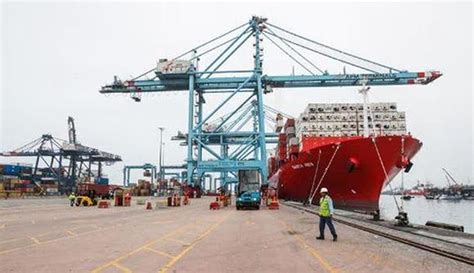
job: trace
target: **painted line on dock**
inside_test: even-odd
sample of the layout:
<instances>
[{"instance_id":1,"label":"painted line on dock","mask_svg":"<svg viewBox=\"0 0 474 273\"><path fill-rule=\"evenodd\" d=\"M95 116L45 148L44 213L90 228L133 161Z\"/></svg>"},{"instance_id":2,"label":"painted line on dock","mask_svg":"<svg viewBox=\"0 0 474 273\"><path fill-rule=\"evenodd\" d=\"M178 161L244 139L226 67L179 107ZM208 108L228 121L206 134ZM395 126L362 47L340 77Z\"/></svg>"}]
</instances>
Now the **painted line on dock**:
<instances>
[{"instance_id":1,"label":"painted line on dock","mask_svg":"<svg viewBox=\"0 0 474 273\"><path fill-rule=\"evenodd\" d=\"M201 241L224 222L228 219L231 214L231 212L227 212L229 213L221 219L221 220L217 222L209 228L195 240L187 247L182 251L174 258L170 261L163 267L159 270L159 272L164 273L166 272L173 266L181 259L190 251Z\"/></svg>"},{"instance_id":2,"label":"painted line on dock","mask_svg":"<svg viewBox=\"0 0 474 273\"><path fill-rule=\"evenodd\" d=\"M35 244L41 244L41 242L36 238L31 236L27 236L28 238L32 240Z\"/></svg>"},{"instance_id":3,"label":"painted line on dock","mask_svg":"<svg viewBox=\"0 0 474 273\"><path fill-rule=\"evenodd\" d=\"M73 232L70 230L66 230L66 234L67 233L73 236L77 236L78 234Z\"/></svg>"},{"instance_id":4,"label":"painted line on dock","mask_svg":"<svg viewBox=\"0 0 474 273\"><path fill-rule=\"evenodd\" d=\"M133 271L126 267L122 265L117 263L114 263L111 265L117 268L122 272L127 273L132 273Z\"/></svg>"},{"instance_id":5,"label":"painted line on dock","mask_svg":"<svg viewBox=\"0 0 474 273\"><path fill-rule=\"evenodd\" d=\"M143 250L147 250L147 248L149 248L154 244L162 240L164 240L174 235L179 234L179 233L187 228L195 226L198 222L194 222L187 225L183 226L168 233L162 236L155 240L151 241L146 244L131 251L115 259L100 266L96 268L91 271L92 273L96 273L100 272L105 269L116 264L120 263L120 261L129 257Z\"/></svg>"},{"instance_id":6,"label":"painted line on dock","mask_svg":"<svg viewBox=\"0 0 474 273\"><path fill-rule=\"evenodd\" d=\"M280 220L280 223L290 232L294 234L293 236L296 238L299 243L301 248L302 248L308 252L315 258L316 258L321 265L329 272L333 273L340 272L332 266L315 248L311 247L301 235L296 234L296 232L289 224L282 220Z\"/></svg>"},{"instance_id":7,"label":"painted line on dock","mask_svg":"<svg viewBox=\"0 0 474 273\"><path fill-rule=\"evenodd\" d=\"M0 251L0 255L7 254L16 251L29 248L43 245L51 243L70 238L73 238L78 237L84 235L95 233L101 231L113 229L125 225L124 223L121 223L114 225L104 228L99 228L81 233L74 236L66 236L53 239L44 241L37 243L27 244L29 245L14 248L2 251ZM54 232L49 232L38 235L34 235L37 237L40 237L56 233L56 231ZM139 218L145 218L150 216L144 215L140 215L141 217ZM25 238L19 238L17 239L13 239L16 240L20 240ZM135 219L139 217L129 217ZM64 232L64 230L60 231L57 232ZM29 236L25 236L30 239ZM9 240L12 241L14 240Z\"/></svg>"},{"instance_id":8,"label":"painted line on dock","mask_svg":"<svg viewBox=\"0 0 474 273\"><path fill-rule=\"evenodd\" d=\"M164 224L176 222L172 220L158 220L160 221L151 222L154 224Z\"/></svg>"},{"instance_id":9,"label":"painted line on dock","mask_svg":"<svg viewBox=\"0 0 474 273\"><path fill-rule=\"evenodd\" d=\"M176 257L166 252L157 250L150 247L146 247L145 249L151 252L167 257L171 259L175 258Z\"/></svg>"},{"instance_id":10,"label":"painted line on dock","mask_svg":"<svg viewBox=\"0 0 474 273\"><path fill-rule=\"evenodd\" d=\"M182 241L182 240L175 238L168 238L165 240L177 242L183 245L190 245L190 243Z\"/></svg>"}]
</instances>

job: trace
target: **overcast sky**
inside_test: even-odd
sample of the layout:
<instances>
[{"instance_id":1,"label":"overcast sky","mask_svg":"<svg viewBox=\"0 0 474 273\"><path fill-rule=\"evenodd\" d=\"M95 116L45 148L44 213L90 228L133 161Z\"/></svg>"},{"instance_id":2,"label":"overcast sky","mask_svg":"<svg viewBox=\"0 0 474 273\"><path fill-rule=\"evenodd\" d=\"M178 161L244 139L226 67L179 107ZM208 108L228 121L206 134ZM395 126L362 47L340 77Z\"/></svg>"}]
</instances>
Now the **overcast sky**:
<instances>
[{"instance_id":1,"label":"overcast sky","mask_svg":"<svg viewBox=\"0 0 474 273\"><path fill-rule=\"evenodd\" d=\"M185 91L144 97L141 103L136 103L126 96L106 96L98 93L100 86L112 82L114 74L126 79L153 67L159 58L171 58L192 47L249 20L252 15L268 16L270 22L314 39L397 68L413 71L439 70L445 75L431 84L424 86L400 86L371 88L371 102L397 102L400 110L406 112L408 130L425 144L414 160L415 165L405 181L428 180L438 185L445 185L445 179L441 169L445 166L460 183L473 182L473 163L472 28L472 3L428 3L370 3L234 4L98 3L2 4L2 67L0 138L0 151L12 150L48 132L60 138L67 139L67 115L74 116L79 141L83 144L121 155L125 162L104 169L114 183L121 184L123 164L158 163L158 126L165 127L165 164L183 164L186 154L185 148L168 140L179 130L185 131L187 127L187 97ZM281 89L265 96L265 103L297 117L309 102L361 102L356 87L338 88ZM267 75L287 75L291 73L293 62L264 40L265 53L264 68ZM230 68L247 69L253 55L245 51L229 63ZM335 71L334 64L320 58L315 60L319 66L331 68L329 72L341 73L342 65ZM0 158L0 163L26 161L20 158ZM209 105L215 104L221 97L207 97ZM297 74L303 74L303 70L295 67ZM138 171L133 179L139 178Z\"/></svg>"}]
</instances>

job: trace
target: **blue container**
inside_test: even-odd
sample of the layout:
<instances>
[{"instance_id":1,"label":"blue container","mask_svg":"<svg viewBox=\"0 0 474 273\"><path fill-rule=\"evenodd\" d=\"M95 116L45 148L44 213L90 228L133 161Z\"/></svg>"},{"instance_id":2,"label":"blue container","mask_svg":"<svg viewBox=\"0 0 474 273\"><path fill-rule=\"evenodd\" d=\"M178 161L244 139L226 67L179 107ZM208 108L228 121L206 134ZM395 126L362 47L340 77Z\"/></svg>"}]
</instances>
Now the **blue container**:
<instances>
[{"instance_id":1,"label":"blue container","mask_svg":"<svg viewBox=\"0 0 474 273\"><path fill-rule=\"evenodd\" d=\"M107 185L109 184L109 180L108 178L100 177L101 178L96 178L96 183L102 185Z\"/></svg>"},{"instance_id":2,"label":"blue container","mask_svg":"<svg viewBox=\"0 0 474 273\"><path fill-rule=\"evenodd\" d=\"M3 173L6 175L18 175L20 173L21 167L16 165L4 165L3 169Z\"/></svg>"}]
</instances>

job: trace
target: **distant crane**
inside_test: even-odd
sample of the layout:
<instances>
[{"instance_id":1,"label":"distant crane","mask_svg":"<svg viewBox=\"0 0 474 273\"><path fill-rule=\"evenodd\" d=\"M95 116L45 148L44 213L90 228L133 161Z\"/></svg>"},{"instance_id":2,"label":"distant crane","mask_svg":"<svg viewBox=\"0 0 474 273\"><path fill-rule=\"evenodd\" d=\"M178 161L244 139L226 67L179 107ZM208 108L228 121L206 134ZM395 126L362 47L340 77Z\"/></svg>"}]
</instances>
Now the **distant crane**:
<instances>
[{"instance_id":1,"label":"distant crane","mask_svg":"<svg viewBox=\"0 0 474 273\"><path fill-rule=\"evenodd\" d=\"M428 84L443 75L439 71L413 72L402 70L360 57L295 33L268 22L267 18L253 16L249 21L187 51L172 59L161 59L156 66L131 79L124 81L115 76L112 84L103 86L99 92L106 94L111 93L127 93L136 101L140 101L143 94L151 92L188 91L188 131L186 140L187 148L187 179L190 184L199 184L205 173L221 173L224 177L222 182L224 186L230 181L235 181L229 175L234 174L239 170L259 170L264 184L268 177L266 142L268 134L265 127L263 95L272 92L276 88L299 88L322 87L362 86L365 91L370 86ZM263 72L263 42L264 38L306 71L306 75L268 75ZM222 66L249 40L253 43L253 67L246 69L223 70ZM253 124L250 129L242 127L239 131L219 131L253 99L256 108L251 112ZM236 100L239 95L241 99L228 117L220 121L214 130L206 131L203 126L232 99ZM343 74L332 74L316 65L312 60L315 54L344 65ZM216 94L229 94L218 106L208 109L208 113L204 117L205 96ZM218 52L217 57L209 59L202 70L201 62L208 52ZM244 149L248 152L245 157L235 155L236 149ZM349 67L357 71L351 74L347 72Z\"/></svg>"},{"instance_id":2,"label":"distant crane","mask_svg":"<svg viewBox=\"0 0 474 273\"><path fill-rule=\"evenodd\" d=\"M61 192L69 192L75 188L77 181L85 177L102 177L102 163L109 165L122 160L120 156L105 152L97 149L82 145L77 142L74 121L73 117L68 117L68 141L53 137L51 134L44 134L40 137L14 150L0 153L0 156L9 157L34 157L36 158L32 173L32 180L38 182L45 178L53 179L59 182ZM92 172L92 165L98 165L97 173ZM40 167L41 162L45 167Z\"/></svg>"},{"instance_id":3,"label":"distant crane","mask_svg":"<svg viewBox=\"0 0 474 273\"><path fill-rule=\"evenodd\" d=\"M445 172L447 181L448 181L448 185L450 185L450 181L452 181L456 186L460 186L460 185L452 176L445 168L442 168L443 172Z\"/></svg>"}]
</instances>

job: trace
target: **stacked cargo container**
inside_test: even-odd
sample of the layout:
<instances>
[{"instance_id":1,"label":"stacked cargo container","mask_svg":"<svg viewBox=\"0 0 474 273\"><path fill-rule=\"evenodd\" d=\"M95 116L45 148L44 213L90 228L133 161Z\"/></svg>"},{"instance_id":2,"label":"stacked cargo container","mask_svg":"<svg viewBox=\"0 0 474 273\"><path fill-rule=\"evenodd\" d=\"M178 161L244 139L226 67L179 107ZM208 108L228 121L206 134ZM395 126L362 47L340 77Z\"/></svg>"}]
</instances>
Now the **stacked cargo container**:
<instances>
[{"instance_id":1,"label":"stacked cargo container","mask_svg":"<svg viewBox=\"0 0 474 273\"><path fill-rule=\"evenodd\" d=\"M32 182L32 166L24 164L0 164L0 192L2 193L6 191L12 192L29 193L34 193L36 185Z\"/></svg>"},{"instance_id":2,"label":"stacked cargo container","mask_svg":"<svg viewBox=\"0 0 474 273\"><path fill-rule=\"evenodd\" d=\"M287 151L287 155L289 159L294 159L297 155L299 151L299 141L297 136L296 135L296 123L294 119L287 119L287 120L284 127L285 128L285 132L287 139L287 145L286 147Z\"/></svg>"},{"instance_id":3,"label":"stacked cargo container","mask_svg":"<svg viewBox=\"0 0 474 273\"><path fill-rule=\"evenodd\" d=\"M303 137L351 137L363 135L364 127L363 104L359 103L348 103L322 104L310 103L296 121L296 136L300 139ZM406 134L406 121L404 112L398 112L396 103L372 103L367 106L370 109L368 118L369 122L369 133L377 135L402 135Z\"/></svg>"},{"instance_id":4,"label":"stacked cargo container","mask_svg":"<svg viewBox=\"0 0 474 273\"><path fill-rule=\"evenodd\" d=\"M278 135L278 143L276 147L274 152L275 156L269 157L268 162L268 173L271 174L275 172L279 167L287 161L296 158L298 154L300 149L299 144L299 140L296 136L296 120L291 118L286 120L285 124L277 124L283 132Z\"/></svg>"}]
</instances>

